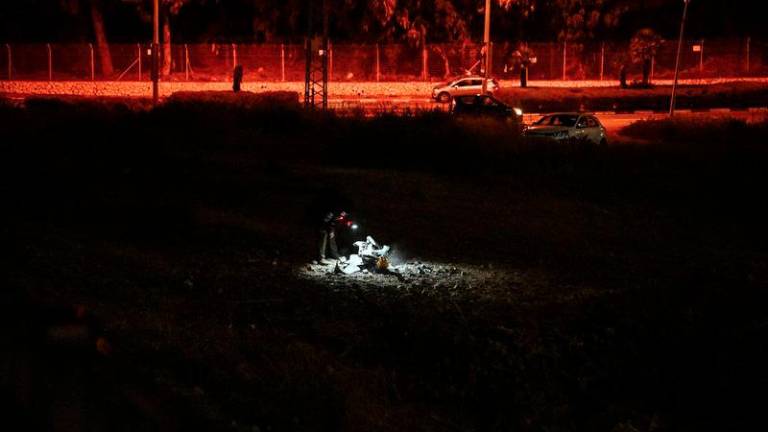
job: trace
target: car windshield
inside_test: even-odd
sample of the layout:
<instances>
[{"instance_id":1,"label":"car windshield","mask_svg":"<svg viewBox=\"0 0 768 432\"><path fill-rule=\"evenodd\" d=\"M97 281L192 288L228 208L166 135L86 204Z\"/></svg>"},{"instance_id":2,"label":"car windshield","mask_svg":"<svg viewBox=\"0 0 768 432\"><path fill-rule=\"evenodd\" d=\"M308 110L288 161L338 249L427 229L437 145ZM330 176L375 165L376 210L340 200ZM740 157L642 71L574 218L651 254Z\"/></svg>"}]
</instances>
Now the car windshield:
<instances>
[{"instance_id":1,"label":"car windshield","mask_svg":"<svg viewBox=\"0 0 768 432\"><path fill-rule=\"evenodd\" d=\"M557 115L552 115L546 116L534 123L536 125L553 126L557 126L574 127L579 117L575 115L563 114L559 114Z\"/></svg>"}]
</instances>

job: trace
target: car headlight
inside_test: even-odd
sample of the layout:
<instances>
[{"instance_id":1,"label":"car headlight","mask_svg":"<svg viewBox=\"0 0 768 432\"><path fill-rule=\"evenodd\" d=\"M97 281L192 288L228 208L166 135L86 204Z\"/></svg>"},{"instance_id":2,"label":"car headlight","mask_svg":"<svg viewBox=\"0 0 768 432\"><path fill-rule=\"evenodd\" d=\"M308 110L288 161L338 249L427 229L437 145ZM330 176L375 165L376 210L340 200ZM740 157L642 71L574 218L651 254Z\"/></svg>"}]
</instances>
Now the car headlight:
<instances>
[{"instance_id":1,"label":"car headlight","mask_svg":"<svg viewBox=\"0 0 768 432\"><path fill-rule=\"evenodd\" d=\"M523 114L523 110L519 108L513 108L514 113L518 116L522 116Z\"/></svg>"}]
</instances>

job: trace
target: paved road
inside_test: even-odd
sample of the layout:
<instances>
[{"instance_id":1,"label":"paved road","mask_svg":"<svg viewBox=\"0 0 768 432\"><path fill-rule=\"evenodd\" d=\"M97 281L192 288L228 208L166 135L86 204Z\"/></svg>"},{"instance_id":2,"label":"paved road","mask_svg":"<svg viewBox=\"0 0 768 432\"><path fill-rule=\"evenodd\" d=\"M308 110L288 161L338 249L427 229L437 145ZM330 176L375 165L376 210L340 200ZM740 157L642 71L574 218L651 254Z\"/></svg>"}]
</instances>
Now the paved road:
<instances>
[{"instance_id":1,"label":"paved road","mask_svg":"<svg viewBox=\"0 0 768 432\"><path fill-rule=\"evenodd\" d=\"M378 113L389 112L398 113L435 110L447 110L449 105L436 103L429 99L401 98L376 99L370 98L368 99L334 99L329 102L330 107L343 112L363 112L367 115L374 115ZM621 129L637 121L653 119L662 119L667 117L667 113L659 113L638 111L634 113L599 112L595 113L607 129L610 136L615 138ZM702 118L724 116L752 121L768 119L768 110L762 109L755 109L747 111L732 111L728 109L714 109L703 112L692 112L688 110L682 110L678 111L679 116ZM524 115L524 122L529 125L543 114L529 113Z\"/></svg>"},{"instance_id":2,"label":"paved road","mask_svg":"<svg viewBox=\"0 0 768 432\"><path fill-rule=\"evenodd\" d=\"M665 113L640 112L628 114L606 113L595 113L606 128L610 139L620 138L620 131L625 127L631 124L642 120L663 119L669 116ZM723 117L745 120L748 122L761 121L768 119L768 110L737 111L723 110L714 110L707 112L678 111L678 117L691 117L701 119ZM527 123L529 118L539 117L535 115L530 115L525 117Z\"/></svg>"}]
</instances>

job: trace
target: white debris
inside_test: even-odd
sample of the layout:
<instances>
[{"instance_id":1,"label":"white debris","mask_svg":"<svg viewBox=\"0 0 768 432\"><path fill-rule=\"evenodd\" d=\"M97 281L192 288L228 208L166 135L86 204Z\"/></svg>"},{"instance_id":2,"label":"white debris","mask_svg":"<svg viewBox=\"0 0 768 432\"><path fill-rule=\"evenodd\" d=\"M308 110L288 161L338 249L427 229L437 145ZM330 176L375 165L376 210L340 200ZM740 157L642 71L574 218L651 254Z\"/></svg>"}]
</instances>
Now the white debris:
<instances>
[{"instance_id":1,"label":"white debris","mask_svg":"<svg viewBox=\"0 0 768 432\"><path fill-rule=\"evenodd\" d=\"M363 264L363 260L361 256L356 254L351 254L347 261L347 264L351 266L362 266Z\"/></svg>"},{"instance_id":2,"label":"white debris","mask_svg":"<svg viewBox=\"0 0 768 432\"><path fill-rule=\"evenodd\" d=\"M360 241L353 243L358 249L358 255L362 258L364 262L374 261L381 257L387 256L390 250L390 247L386 245L382 247L370 236L367 236L366 241Z\"/></svg>"},{"instance_id":3,"label":"white debris","mask_svg":"<svg viewBox=\"0 0 768 432\"><path fill-rule=\"evenodd\" d=\"M391 249L388 245L380 246L372 237L368 236L365 241L360 241L353 243L358 249L358 254L353 254L348 257L340 257L338 261L321 262L320 264L311 264L310 269L315 272L340 273L348 275L360 272L387 272L377 267L377 262L383 259L386 263L387 256ZM385 270L389 271L387 265Z\"/></svg>"},{"instance_id":4,"label":"white debris","mask_svg":"<svg viewBox=\"0 0 768 432\"><path fill-rule=\"evenodd\" d=\"M347 265L340 270L345 274L352 274L360 271L361 269L362 268L356 265Z\"/></svg>"}]
</instances>

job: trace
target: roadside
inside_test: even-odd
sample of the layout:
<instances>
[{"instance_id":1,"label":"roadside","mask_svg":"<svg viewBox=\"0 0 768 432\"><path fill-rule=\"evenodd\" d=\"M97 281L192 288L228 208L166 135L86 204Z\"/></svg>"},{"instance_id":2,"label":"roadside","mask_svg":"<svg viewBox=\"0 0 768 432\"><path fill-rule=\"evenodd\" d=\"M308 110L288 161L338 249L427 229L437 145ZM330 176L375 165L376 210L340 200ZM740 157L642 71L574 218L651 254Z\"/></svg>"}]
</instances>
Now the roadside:
<instances>
[{"instance_id":1,"label":"roadside","mask_svg":"<svg viewBox=\"0 0 768 432\"><path fill-rule=\"evenodd\" d=\"M151 97L151 82L145 81L0 81L0 94L43 95L116 96L129 97ZM345 98L364 99L371 98L428 97L437 82L350 82L330 81L329 92L332 98ZM595 89L620 91L615 80L599 81L529 81L529 89L519 89L519 81L500 81L501 88L514 94L521 92L532 92L541 93L540 89L553 89L561 96L564 89L575 92L587 91ZM167 96L180 91L230 91L232 86L231 82L188 82L173 81L160 83L161 96ZM726 78L703 80L681 80L680 85L697 87L729 84L738 87L754 87L765 88L768 83L768 78ZM284 91L304 92L304 81L276 82L272 81L252 82L245 81L243 85L243 91L259 92ZM673 83L668 80L658 80L654 82L657 89L669 86ZM626 90L625 93L634 92L646 92L646 90Z\"/></svg>"}]
</instances>

